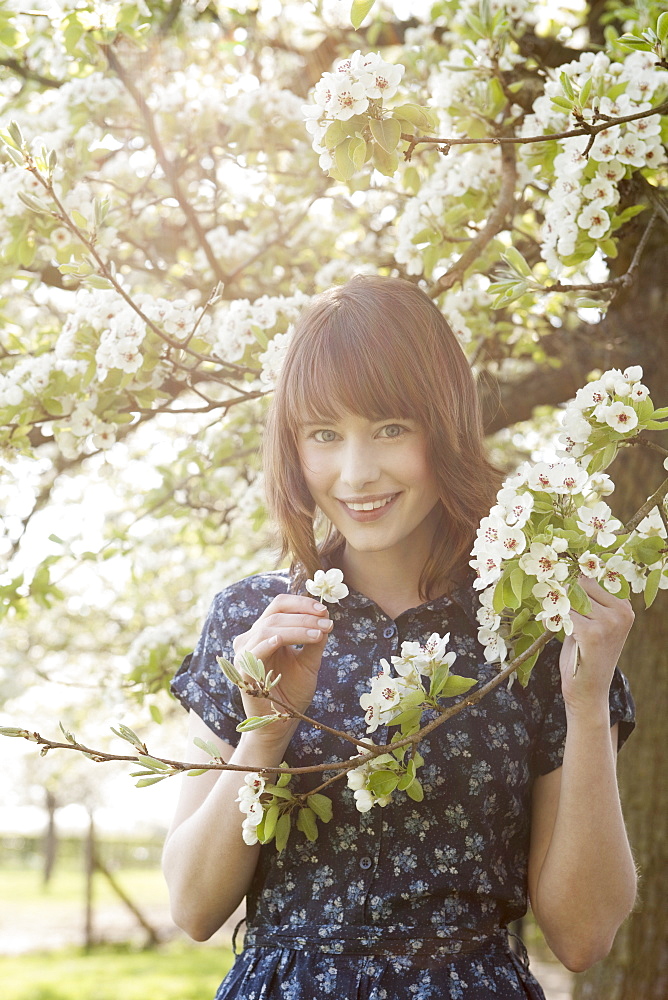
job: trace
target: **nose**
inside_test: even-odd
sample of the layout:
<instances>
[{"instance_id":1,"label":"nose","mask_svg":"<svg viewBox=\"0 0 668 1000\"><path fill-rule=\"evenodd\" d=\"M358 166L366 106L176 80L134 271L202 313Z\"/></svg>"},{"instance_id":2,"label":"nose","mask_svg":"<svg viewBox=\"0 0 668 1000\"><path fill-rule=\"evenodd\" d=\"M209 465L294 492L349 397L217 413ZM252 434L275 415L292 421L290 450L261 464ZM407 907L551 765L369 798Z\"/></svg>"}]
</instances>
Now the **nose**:
<instances>
[{"instance_id":1,"label":"nose","mask_svg":"<svg viewBox=\"0 0 668 1000\"><path fill-rule=\"evenodd\" d=\"M370 484L374 483L380 478L380 470L373 443L352 437L346 441L342 456L340 474L342 483L354 493L361 493L364 488Z\"/></svg>"}]
</instances>

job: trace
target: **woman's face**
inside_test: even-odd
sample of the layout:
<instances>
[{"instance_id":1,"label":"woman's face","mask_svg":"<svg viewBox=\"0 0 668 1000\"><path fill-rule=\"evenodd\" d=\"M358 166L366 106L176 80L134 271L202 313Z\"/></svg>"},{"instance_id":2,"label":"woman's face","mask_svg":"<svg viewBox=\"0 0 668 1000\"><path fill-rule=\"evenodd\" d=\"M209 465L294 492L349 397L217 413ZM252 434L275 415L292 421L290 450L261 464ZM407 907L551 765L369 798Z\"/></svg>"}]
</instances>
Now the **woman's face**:
<instances>
[{"instance_id":1,"label":"woman's face","mask_svg":"<svg viewBox=\"0 0 668 1000\"><path fill-rule=\"evenodd\" d=\"M437 519L438 490L429 460L426 434L414 420L391 418L375 421L345 411L336 422L306 423L301 427L298 440L300 458L304 478L315 503L346 539L348 551L371 552L392 551L400 562L402 554L418 545L430 546Z\"/></svg>"}]
</instances>

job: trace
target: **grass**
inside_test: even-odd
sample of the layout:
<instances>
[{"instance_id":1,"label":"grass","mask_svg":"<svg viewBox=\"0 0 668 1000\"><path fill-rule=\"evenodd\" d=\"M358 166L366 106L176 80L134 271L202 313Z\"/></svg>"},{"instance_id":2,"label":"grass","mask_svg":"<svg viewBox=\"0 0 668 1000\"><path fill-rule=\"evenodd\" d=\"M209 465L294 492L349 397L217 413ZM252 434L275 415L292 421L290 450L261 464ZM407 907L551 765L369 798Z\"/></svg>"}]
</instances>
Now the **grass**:
<instances>
[{"instance_id":1,"label":"grass","mask_svg":"<svg viewBox=\"0 0 668 1000\"><path fill-rule=\"evenodd\" d=\"M99 948L87 955L73 948L60 952L37 953L16 957L0 957L0 980L3 1000L154 1000L211 1000L234 958L230 949L191 946L180 943L161 948L156 951L132 951L122 948Z\"/></svg>"},{"instance_id":2,"label":"grass","mask_svg":"<svg viewBox=\"0 0 668 1000\"><path fill-rule=\"evenodd\" d=\"M59 864L55 870L51 881L47 887L43 887L41 871L33 869L0 869L0 899L14 901L14 905L48 907L60 907L64 904L75 903L80 905L84 897L84 875L82 870ZM167 904L168 896L165 882L160 870L154 869L134 868L112 872L119 883L138 904L156 905ZM96 902L105 903L116 902L118 898L104 877L98 873L94 880Z\"/></svg>"}]
</instances>

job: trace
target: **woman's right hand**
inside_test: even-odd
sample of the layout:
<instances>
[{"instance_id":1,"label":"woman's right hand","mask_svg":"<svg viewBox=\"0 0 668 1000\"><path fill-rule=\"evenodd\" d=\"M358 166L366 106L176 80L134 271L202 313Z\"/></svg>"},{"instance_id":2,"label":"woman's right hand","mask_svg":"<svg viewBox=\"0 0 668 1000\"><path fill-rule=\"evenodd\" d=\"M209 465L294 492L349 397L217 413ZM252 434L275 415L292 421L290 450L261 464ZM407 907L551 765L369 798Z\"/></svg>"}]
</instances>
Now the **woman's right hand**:
<instances>
[{"instance_id":1,"label":"woman's right hand","mask_svg":"<svg viewBox=\"0 0 668 1000\"><path fill-rule=\"evenodd\" d=\"M326 607L311 597L291 594L282 594L274 598L248 632L239 635L234 642L235 666L241 671L238 655L249 650L262 661L267 671L272 670L274 676L281 675L280 681L272 688L270 699L254 698L242 692L242 700L247 717L271 714L272 699L304 714L315 694L318 673L327 637L333 625ZM279 721L253 732L254 741L271 744L284 743L286 747L300 720L291 719ZM276 704L277 711L284 712L285 708ZM301 645L302 649L296 650L294 645Z\"/></svg>"}]
</instances>

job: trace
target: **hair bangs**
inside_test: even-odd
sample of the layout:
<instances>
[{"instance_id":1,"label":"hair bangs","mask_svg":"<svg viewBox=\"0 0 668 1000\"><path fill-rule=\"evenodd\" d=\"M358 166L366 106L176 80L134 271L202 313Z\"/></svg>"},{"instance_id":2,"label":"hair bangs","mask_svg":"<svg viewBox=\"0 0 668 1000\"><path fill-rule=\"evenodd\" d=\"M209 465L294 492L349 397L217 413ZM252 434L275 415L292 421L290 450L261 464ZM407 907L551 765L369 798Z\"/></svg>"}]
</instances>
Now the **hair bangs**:
<instances>
[{"instance_id":1,"label":"hair bangs","mask_svg":"<svg viewBox=\"0 0 668 1000\"><path fill-rule=\"evenodd\" d=\"M376 324L360 322L360 316L344 314L349 311L340 307L321 324L316 336L301 344L299 362L289 367L282 388L290 422L295 430L306 422L320 421L335 422L345 411L374 421L394 416L426 422L423 403L424 393L416 393L414 399L407 391L407 385L415 384L415 379L406 379L406 367L411 367L409 356L401 357L394 339L383 334Z\"/></svg>"}]
</instances>

